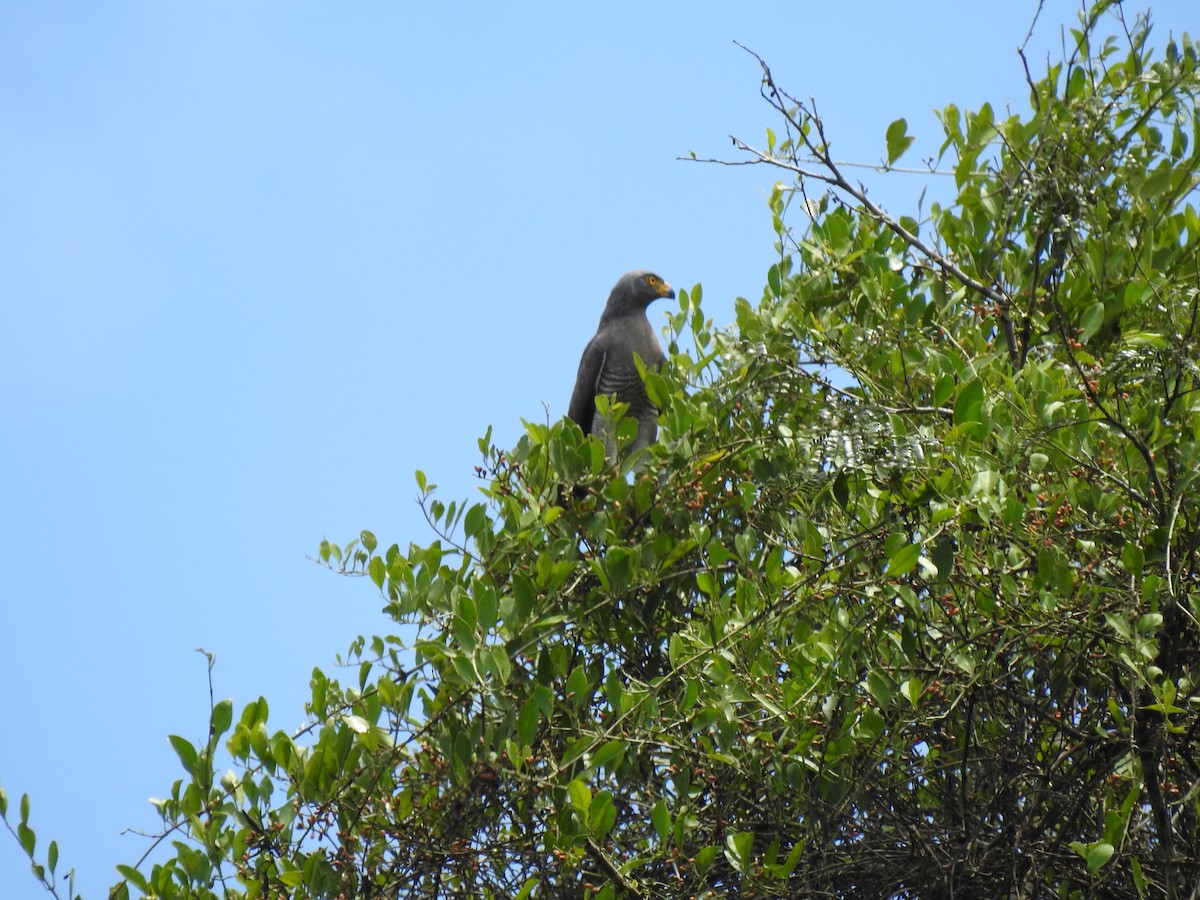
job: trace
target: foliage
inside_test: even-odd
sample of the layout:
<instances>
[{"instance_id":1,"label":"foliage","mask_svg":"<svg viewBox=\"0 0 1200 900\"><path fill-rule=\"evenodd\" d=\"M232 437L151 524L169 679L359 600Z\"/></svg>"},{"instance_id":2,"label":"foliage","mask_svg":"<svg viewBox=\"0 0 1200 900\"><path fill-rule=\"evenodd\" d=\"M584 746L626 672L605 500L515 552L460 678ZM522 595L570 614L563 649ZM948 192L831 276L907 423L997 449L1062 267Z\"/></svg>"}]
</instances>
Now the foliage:
<instances>
[{"instance_id":1,"label":"foliage","mask_svg":"<svg viewBox=\"0 0 1200 900\"><path fill-rule=\"evenodd\" d=\"M1069 57L1030 82L1030 115L942 109L943 153L957 196L919 216L891 217L833 162L820 118L764 74L763 95L780 119L752 160L789 174L770 197L779 253L760 302L738 301L736 325L719 331L702 314L700 287L680 293L666 371L645 376L663 422L650 464L633 478L607 472L602 446L570 423L534 424L511 452L480 440L482 503L443 503L419 472L416 484L436 540L383 550L369 531L348 546L321 545L326 565L371 578L409 641L393 634L356 643L350 684L313 670L310 726L297 735L269 730L265 700L235 716L230 702L215 703L205 742L171 739L186 773L159 806L175 855L154 867L126 868L116 896L465 897L1175 897L1200 878L1196 804L1200 801L1200 585L1200 392L1200 217L1193 203L1200 165L1198 46L1185 36L1152 51L1148 22L1109 18L1110 3L1084 11ZM912 143L902 120L883 136L890 168ZM235 767L218 777L214 757L223 746Z\"/></svg>"},{"instance_id":2,"label":"foliage","mask_svg":"<svg viewBox=\"0 0 1200 900\"><path fill-rule=\"evenodd\" d=\"M78 900L75 890L75 876L73 868L65 874L65 884L60 884L58 871L59 851L57 841L50 840L44 863L38 862L36 855L37 838L35 832L29 824L31 806L28 794L22 794L19 806L19 818L15 827L8 818L8 794L0 787L0 816L6 828L17 841L24 853L30 858L33 877L52 895ZM64 891L60 895L60 887Z\"/></svg>"}]
</instances>

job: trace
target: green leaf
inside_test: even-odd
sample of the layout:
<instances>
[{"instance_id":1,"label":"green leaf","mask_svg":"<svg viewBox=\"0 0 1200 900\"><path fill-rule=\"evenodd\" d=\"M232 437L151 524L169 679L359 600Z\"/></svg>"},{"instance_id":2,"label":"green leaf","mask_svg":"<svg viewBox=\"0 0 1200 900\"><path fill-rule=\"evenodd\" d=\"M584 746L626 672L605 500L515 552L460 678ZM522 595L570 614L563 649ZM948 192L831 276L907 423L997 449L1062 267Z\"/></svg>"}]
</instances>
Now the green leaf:
<instances>
[{"instance_id":1,"label":"green leaf","mask_svg":"<svg viewBox=\"0 0 1200 900\"><path fill-rule=\"evenodd\" d=\"M905 681L901 686L901 692L909 701L914 708L918 706L924 687L920 679L914 677Z\"/></svg>"},{"instance_id":2,"label":"green leaf","mask_svg":"<svg viewBox=\"0 0 1200 900\"><path fill-rule=\"evenodd\" d=\"M297 870L293 870L280 873L279 878L284 884L290 887L298 887L304 882L304 872Z\"/></svg>"},{"instance_id":3,"label":"green leaf","mask_svg":"<svg viewBox=\"0 0 1200 900\"><path fill-rule=\"evenodd\" d=\"M485 662L498 683L506 684L511 676L512 664L507 652L503 647L499 646L489 647L485 658Z\"/></svg>"},{"instance_id":4,"label":"green leaf","mask_svg":"<svg viewBox=\"0 0 1200 900\"><path fill-rule=\"evenodd\" d=\"M805 847L805 842L801 840L795 843L784 862L780 867L779 877L786 878L793 873L801 858Z\"/></svg>"},{"instance_id":5,"label":"green leaf","mask_svg":"<svg viewBox=\"0 0 1200 900\"><path fill-rule=\"evenodd\" d=\"M486 507L482 504L474 504L467 511L464 518L464 533L472 539L489 529L489 521Z\"/></svg>"},{"instance_id":6,"label":"green leaf","mask_svg":"<svg viewBox=\"0 0 1200 900\"><path fill-rule=\"evenodd\" d=\"M895 163L908 149L916 139L907 134L907 122L905 118L901 118L892 122L888 127L886 134L888 161L889 165Z\"/></svg>"},{"instance_id":7,"label":"green leaf","mask_svg":"<svg viewBox=\"0 0 1200 900\"><path fill-rule=\"evenodd\" d=\"M885 708L890 705L894 694L894 688L891 679L883 672L876 670L868 671L866 682L867 690L880 706Z\"/></svg>"},{"instance_id":8,"label":"green leaf","mask_svg":"<svg viewBox=\"0 0 1200 900\"><path fill-rule=\"evenodd\" d=\"M560 766L565 767L569 765L581 757L590 750L594 743L595 739L591 734L585 733L580 737L573 741L564 754L560 762Z\"/></svg>"},{"instance_id":9,"label":"green leaf","mask_svg":"<svg viewBox=\"0 0 1200 900\"><path fill-rule=\"evenodd\" d=\"M767 278L768 284L774 296L782 296L782 286L779 269L778 265L773 264L769 268Z\"/></svg>"},{"instance_id":10,"label":"green leaf","mask_svg":"<svg viewBox=\"0 0 1200 900\"><path fill-rule=\"evenodd\" d=\"M567 680L566 685L567 698L571 700L578 706L590 700L591 696L587 674L583 666L577 666L571 673Z\"/></svg>"},{"instance_id":11,"label":"green leaf","mask_svg":"<svg viewBox=\"0 0 1200 900\"><path fill-rule=\"evenodd\" d=\"M616 809L612 795L608 790L598 792L590 803L587 816L589 826L596 838L603 838L611 829L615 823L616 817Z\"/></svg>"},{"instance_id":12,"label":"green leaf","mask_svg":"<svg viewBox=\"0 0 1200 900\"><path fill-rule=\"evenodd\" d=\"M982 380L976 377L965 385L959 392L954 404L953 413L953 421L955 425L982 422L981 411L984 394L984 388Z\"/></svg>"},{"instance_id":13,"label":"green leaf","mask_svg":"<svg viewBox=\"0 0 1200 900\"><path fill-rule=\"evenodd\" d=\"M1097 301L1089 305L1085 310L1080 323L1081 339L1086 341L1095 335L1104 323L1105 307L1102 302Z\"/></svg>"},{"instance_id":14,"label":"green leaf","mask_svg":"<svg viewBox=\"0 0 1200 900\"><path fill-rule=\"evenodd\" d=\"M168 739L180 760L186 772L190 775L196 775L197 751L193 745L183 737L176 735L169 735Z\"/></svg>"},{"instance_id":15,"label":"green leaf","mask_svg":"<svg viewBox=\"0 0 1200 900\"><path fill-rule=\"evenodd\" d=\"M371 579L379 589L383 588L386 578L386 565L382 557L377 556L373 556L368 563L368 574Z\"/></svg>"},{"instance_id":16,"label":"green leaf","mask_svg":"<svg viewBox=\"0 0 1200 900\"><path fill-rule=\"evenodd\" d=\"M1106 841L1100 841L1089 843L1075 841L1070 843L1070 847L1082 856L1086 861L1089 873L1094 876L1113 855L1115 847Z\"/></svg>"},{"instance_id":17,"label":"green leaf","mask_svg":"<svg viewBox=\"0 0 1200 900\"><path fill-rule=\"evenodd\" d=\"M706 846L697 852L695 865L698 871L704 872L710 868L716 856L721 849L716 846Z\"/></svg>"},{"instance_id":18,"label":"green leaf","mask_svg":"<svg viewBox=\"0 0 1200 900\"><path fill-rule=\"evenodd\" d=\"M149 893L149 883L143 874L134 867L122 864L117 864L116 868L123 878L132 884L139 890L145 893Z\"/></svg>"},{"instance_id":19,"label":"green leaf","mask_svg":"<svg viewBox=\"0 0 1200 900\"><path fill-rule=\"evenodd\" d=\"M583 817L586 822L586 814L590 806L592 797L590 790L582 780L576 779L571 782L568 786L568 792L572 806L579 812L585 815Z\"/></svg>"},{"instance_id":20,"label":"green leaf","mask_svg":"<svg viewBox=\"0 0 1200 900\"><path fill-rule=\"evenodd\" d=\"M666 842L670 834L671 828L671 817L667 807L665 798L660 798L656 804L651 808L651 822L661 842Z\"/></svg>"},{"instance_id":21,"label":"green leaf","mask_svg":"<svg viewBox=\"0 0 1200 900\"><path fill-rule=\"evenodd\" d=\"M363 530L360 534L360 541L363 547L370 553L374 553L377 546L377 541L375 535L371 532L367 530Z\"/></svg>"},{"instance_id":22,"label":"green leaf","mask_svg":"<svg viewBox=\"0 0 1200 900\"><path fill-rule=\"evenodd\" d=\"M518 740L522 746L531 746L536 738L539 722L539 709L536 700L531 697L524 705L519 713L517 722Z\"/></svg>"},{"instance_id":23,"label":"green leaf","mask_svg":"<svg viewBox=\"0 0 1200 900\"><path fill-rule=\"evenodd\" d=\"M17 835L20 844L28 856L32 858L34 854L36 845L36 837L34 831L23 821L18 823L17 828Z\"/></svg>"},{"instance_id":24,"label":"green leaf","mask_svg":"<svg viewBox=\"0 0 1200 900\"><path fill-rule=\"evenodd\" d=\"M626 741L614 740L606 743L592 756L590 769L596 771L604 769L611 774L621 763L627 748Z\"/></svg>"},{"instance_id":25,"label":"green leaf","mask_svg":"<svg viewBox=\"0 0 1200 900\"><path fill-rule=\"evenodd\" d=\"M1145 561L1145 556L1144 552L1136 543L1129 541L1123 545L1121 554L1122 564L1127 571L1135 577L1140 576L1143 570Z\"/></svg>"},{"instance_id":26,"label":"green leaf","mask_svg":"<svg viewBox=\"0 0 1200 900\"><path fill-rule=\"evenodd\" d=\"M1145 897L1148 887L1148 883L1141 866L1136 857L1130 857L1131 871L1138 894L1139 898Z\"/></svg>"},{"instance_id":27,"label":"green leaf","mask_svg":"<svg viewBox=\"0 0 1200 900\"><path fill-rule=\"evenodd\" d=\"M731 833L726 837L724 854L731 865L736 871L745 872L750 861L754 840L754 834L750 832Z\"/></svg>"},{"instance_id":28,"label":"green leaf","mask_svg":"<svg viewBox=\"0 0 1200 900\"><path fill-rule=\"evenodd\" d=\"M921 547L916 544L906 544L891 556L885 569L885 574L891 577L900 577L909 573L914 569L920 556Z\"/></svg>"},{"instance_id":29,"label":"green leaf","mask_svg":"<svg viewBox=\"0 0 1200 900\"><path fill-rule=\"evenodd\" d=\"M257 700L246 705L239 719L240 724L250 727L260 724L265 724L268 719L269 711L267 700L260 696ZM324 676L318 669L314 669L313 674L314 680L319 678L324 682Z\"/></svg>"},{"instance_id":30,"label":"green leaf","mask_svg":"<svg viewBox=\"0 0 1200 900\"><path fill-rule=\"evenodd\" d=\"M228 698L219 702L214 706L211 717L211 736L213 740L217 739L228 731L232 722L233 708L233 700Z\"/></svg>"}]
</instances>

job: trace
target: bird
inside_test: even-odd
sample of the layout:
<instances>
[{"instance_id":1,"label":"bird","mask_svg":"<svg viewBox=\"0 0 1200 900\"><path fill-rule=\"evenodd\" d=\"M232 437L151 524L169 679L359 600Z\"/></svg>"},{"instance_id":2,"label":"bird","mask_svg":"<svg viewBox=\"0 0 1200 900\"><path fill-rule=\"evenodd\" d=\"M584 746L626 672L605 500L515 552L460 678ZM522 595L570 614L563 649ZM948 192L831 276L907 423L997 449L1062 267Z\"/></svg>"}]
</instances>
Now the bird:
<instances>
[{"instance_id":1,"label":"bird","mask_svg":"<svg viewBox=\"0 0 1200 900\"><path fill-rule=\"evenodd\" d=\"M657 299L675 297L675 292L666 281L656 274L646 270L633 270L621 276L610 293L596 332L584 348L567 414L586 434L594 434L604 442L609 464L617 463L615 430L608 418L597 415L595 400L598 394L628 405L628 414L638 421L638 429L628 455L638 454L656 439L658 410L648 397L634 361L635 354L647 369L658 369L666 361L661 344L646 315L647 307ZM639 458L633 456L635 468Z\"/></svg>"}]
</instances>

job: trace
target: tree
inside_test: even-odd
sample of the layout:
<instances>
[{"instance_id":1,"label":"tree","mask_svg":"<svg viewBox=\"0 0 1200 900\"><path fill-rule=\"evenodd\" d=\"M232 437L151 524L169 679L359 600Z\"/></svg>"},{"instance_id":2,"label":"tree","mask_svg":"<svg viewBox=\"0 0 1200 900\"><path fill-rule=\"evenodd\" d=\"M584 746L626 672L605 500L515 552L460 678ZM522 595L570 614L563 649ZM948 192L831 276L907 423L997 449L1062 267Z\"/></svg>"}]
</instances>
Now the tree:
<instances>
[{"instance_id":1,"label":"tree","mask_svg":"<svg viewBox=\"0 0 1200 900\"><path fill-rule=\"evenodd\" d=\"M1182 897L1200 881L1197 805L1200 794L1200 489L1200 218L1193 203L1200 165L1198 48L1185 36L1152 50L1148 18L1127 21L1117 3L1096 2L1082 12L1067 58L1029 81L1029 115L943 108L940 166L952 171L956 197L915 216L891 216L833 158L816 108L788 95L763 65L763 96L778 118L761 151L735 140L747 161L781 170L770 204L780 252L759 303L738 302L736 324L717 330L701 311L701 290L682 291L670 324L668 367L644 375L663 425L646 468L628 478L608 471L602 445L570 423L534 424L511 451L481 439L483 503L442 502L419 472L416 485L436 539L424 546L382 548L368 531L347 546L321 545L326 565L373 580L397 626L416 626L416 640L377 636L350 649L358 678L346 685L314 670L309 727L297 734L269 730L266 704L215 703L206 740L171 739L186 772L160 807L173 858L147 869L125 868L116 896L373 897ZM912 143L901 120L886 131L887 169ZM561 482L582 486L583 499L559 504ZM217 775L221 750L236 768Z\"/></svg>"}]
</instances>

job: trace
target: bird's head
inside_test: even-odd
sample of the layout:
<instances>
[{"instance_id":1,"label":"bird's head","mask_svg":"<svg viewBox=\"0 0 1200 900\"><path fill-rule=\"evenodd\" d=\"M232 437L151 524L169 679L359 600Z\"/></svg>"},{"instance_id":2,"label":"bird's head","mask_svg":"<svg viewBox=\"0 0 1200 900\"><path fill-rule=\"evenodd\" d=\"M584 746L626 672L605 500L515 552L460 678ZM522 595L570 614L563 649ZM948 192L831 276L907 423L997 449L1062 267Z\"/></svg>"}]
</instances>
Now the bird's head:
<instances>
[{"instance_id":1,"label":"bird's head","mask_svg":"<svg viewBox=\"0 0 1200 900\"><path fill-rule=\"evenodd\" d=\"M604 317L608 318L639 310L643 311L654 301L661 298L675 298L675 292L666 281L656 274L646 270L634 270L622 276L612 290L604 312Z\"/></svg>"}]
</instances>

